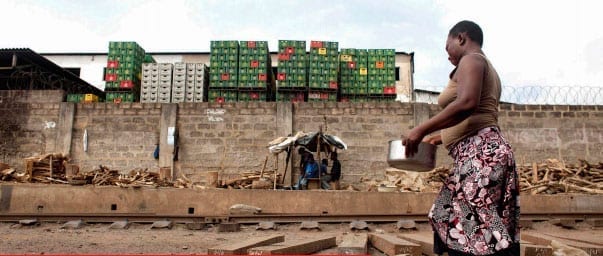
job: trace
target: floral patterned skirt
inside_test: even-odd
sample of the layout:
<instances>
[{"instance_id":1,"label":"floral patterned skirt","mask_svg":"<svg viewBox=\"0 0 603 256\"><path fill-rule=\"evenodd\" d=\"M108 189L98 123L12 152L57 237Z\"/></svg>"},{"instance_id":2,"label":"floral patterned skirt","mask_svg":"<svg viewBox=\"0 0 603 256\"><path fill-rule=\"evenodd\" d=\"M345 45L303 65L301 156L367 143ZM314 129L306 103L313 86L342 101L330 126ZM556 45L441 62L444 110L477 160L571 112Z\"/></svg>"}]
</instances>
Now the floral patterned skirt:
<instances>
[{"instance_id":1,"label":"floral patterned skirt","mask_svg":"<svg viewBox=\"0 0 603 256\"><path fill-rule=\"evenodd\" d=\"M518 248L519 240L519 219L520 215L519 200L519 183L513 153L510 146L502 135L498 127L490 127L479 130L476 135L467 138L454 145L450 150L450 154L454 159L454 167L439 193L429 213L429 218L435 233L445 245L444 250L452 250L473 255L490 255L511 248ZM436 253L443 253L438 248L437 244L434 249Z\"/></svg>"}]
</instances>

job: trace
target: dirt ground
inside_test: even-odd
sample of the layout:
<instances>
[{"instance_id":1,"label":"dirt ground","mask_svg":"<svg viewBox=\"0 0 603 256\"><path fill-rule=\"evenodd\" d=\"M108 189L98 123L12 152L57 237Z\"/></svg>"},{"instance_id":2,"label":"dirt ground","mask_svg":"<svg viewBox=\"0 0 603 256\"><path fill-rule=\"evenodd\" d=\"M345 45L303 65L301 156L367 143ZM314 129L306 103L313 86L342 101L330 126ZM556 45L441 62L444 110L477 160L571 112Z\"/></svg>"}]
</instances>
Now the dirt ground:
<instances>
[{"instance_id":1,"label":"dirt ground","mask_svg":"<svg viewBox=\"0 0 603 256\"><path fill-rule=\"evenodd\" d=\"M218 233L216 227L210 226L202 230L189 230L182 224L177 224L171 229L150 229L151 224L132 224L129 229L121 230L109 229L109 224L88 224L79 229L61 229L62 223L42 223L37 226L19 226L14 223L0 223L0 254L55 254L59 253L78 254L87 254L96 253L109 254L113 253L144 254L156 253L165 254L202 254L207 253L207 248L238 242L251 238L279 234L284 234L286 240L293 239L310 238L319 235L332 235L337 237L337 243L340 243L343 235L350 232L373 232L389 234L394 234L406 232L430 232L431 228L428 223L418 223L416 231L397 230L394 223L369 223L369 231L351 231L348 223L320 224L321 230L299 230L300 224L283 224L277 225L277 230L256 230L257 225L242 225L240 232L224 233ZM580 222L575 229L567 229L552 225L547 222L533 223L532 231L558 234L563 235L570 235L576 238L595 239L594 241L603 241L603 229L592 229L588 224ZM316 254L337 254L336 248L332 248ZM385 255L372 247L368 253L379 256Z\"/></svg>"}]
</instances>

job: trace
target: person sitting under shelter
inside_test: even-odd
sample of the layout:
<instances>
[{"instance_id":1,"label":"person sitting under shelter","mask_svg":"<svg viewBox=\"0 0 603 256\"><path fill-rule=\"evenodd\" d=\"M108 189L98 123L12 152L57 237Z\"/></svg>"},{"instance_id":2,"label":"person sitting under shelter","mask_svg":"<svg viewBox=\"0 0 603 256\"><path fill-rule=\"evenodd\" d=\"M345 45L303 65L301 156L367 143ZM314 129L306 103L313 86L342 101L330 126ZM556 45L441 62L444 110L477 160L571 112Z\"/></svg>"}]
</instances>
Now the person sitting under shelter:
<instances>
[{"instance_id":1,"label":"person sitting under shelter","mask_svg":"<svg viewBox=\"0 0 603 256\"><path fill-rule=\"evenodd\" d=\"M314 160L314 156L312 154L308 154L307 159L307 161L305 165L305 169L303 174L300 178L297 185L293 187L296 189L307 189L308 179L313 178L318 178L319 174L319 168L318 163Z\"/></svg>"},{"instance_id":2,"label":"person sitting under shelter","mask_svg":"<svg viewBox=\"0 0 603 256\"><path fill-rule=\"evenodd\" d=\"M321 188L324 189L330 189L330 187L329 183L331 179L331 175L327 173L328 165L328 160L326 159L322 159L320 167L320 175Z\"/></svg>"}]
</instances>

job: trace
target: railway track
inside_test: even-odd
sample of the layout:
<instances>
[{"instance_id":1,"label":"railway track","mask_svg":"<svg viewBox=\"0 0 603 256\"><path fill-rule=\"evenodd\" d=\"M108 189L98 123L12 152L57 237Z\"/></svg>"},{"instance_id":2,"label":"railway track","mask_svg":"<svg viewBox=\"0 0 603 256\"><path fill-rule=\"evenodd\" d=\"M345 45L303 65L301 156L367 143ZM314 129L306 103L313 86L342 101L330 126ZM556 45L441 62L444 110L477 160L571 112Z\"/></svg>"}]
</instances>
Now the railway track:
<instances>
[{"instance_id":1,"label":"railway track","mask_svg":"<svg viewBox=\"0 0 603 256\"><path fill-rule=\"evenodd\" d=\"M373 215L340 215L318 214L266 214L244 215L202 216L180 215L133 214L122 213L106 214L87 214L66 213L62 214L0 214L0 222L16 222L27 219L35 219L41 222L64 222L72 220L82 220L89 223L108 223L126 220L137 223L151 223L157 221L170 220L176 223L192 223L196 222L207 223L217 223L234 222L244 224L253 224L265 221L269 221L277 223L296 223L304 221L316 221L324 223L338 223L356 221L362 221L378 223L381 222L395 222L402 219L420 222L424 222L428 220L426 214L382 215L377 214ZM560 213L553 214L543 213L535 214L522 214L521 219L523 220L534 221L556 219L572 219L576 220L597 219L603 218L603 213Z\"/></svg>"}]
</instances>

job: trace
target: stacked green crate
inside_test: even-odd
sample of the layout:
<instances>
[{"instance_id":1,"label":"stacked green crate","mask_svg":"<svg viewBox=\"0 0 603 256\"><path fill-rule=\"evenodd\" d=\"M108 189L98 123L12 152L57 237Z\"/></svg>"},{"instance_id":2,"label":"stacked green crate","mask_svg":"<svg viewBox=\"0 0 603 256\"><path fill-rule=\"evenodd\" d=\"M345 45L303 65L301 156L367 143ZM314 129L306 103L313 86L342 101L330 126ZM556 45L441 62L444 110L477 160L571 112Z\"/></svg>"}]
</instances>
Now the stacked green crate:
<instances>
[{"instance_id":1,"label":"stacked green crate","mask_svg":"<svg viewBox=\"0 0 603 256\"><path fill-rule=\"evenodd\" d=\"M396 94L395 89L395 49L368 49L368 92L371 98L395 99Z\"/></svg>"},{"instance_id":2,"label":"stacked green crate","mask_svg":"<svg viewBox=\"0 0 603 256\"><path fill-rule=\"evenodd\" d=\"M277 101L291 101L295 102L304 101L305 99L308 88L307 84L308 70L308 57L306 53L306 41L288 40L279 40L278 44L278 72L276 76L277 84Z\"/></svg>"},{"instance_id":3,"label":"stacked green crate","mask_svg":"<svg viewBox=\"0 0 603 256\"><path fill-rule=\"evenodd\" d=\"M338 42L316 41L311 41L309 59L309 84L308 101L336 101L338 86ZM320 98L316 97L320 94Z\"/></svg>"},{"instance_id":4,"label":"stacked green crate","mask_svg":"<svg viewBox=\"0 0 603 256\"><path fill-rule=\"evenodd\" d=\"M66 101L69 102L79 103L84 101L84 94L68 94L67 97Z\"/></svg>"},{"instance_id":5,"label":"stacked green crate","mask_svg":"<svg viewBox=\"0 0 603 256\"><path fill-rule=\"evenodd\" d=\"M345 101L353 101L357 98L366 98L368 90L368 53L366 49L341 49L339 59L340 85L340 100Z\"/></svg>"},{"instance_id":6,"label":"stacked green crate","mask_svg":"<svg viewBox=\"0 0 603 256\"><path fill-rule=\"evenodd\" d=\"M234 102L238 100L238 94L237 90L219 89L211 89L211 87L208 91L208 102L216 102L220 103L227 102Z\"/></svg>"},{"instance_id":7,"label":"stacked green crate","mask_svg":"<svg viewBox=\"0 0 603 256\"><path fill-rule=\"evenodd\" d=\"M268 49L268 45L267 41L241 41L239 51L239 71L238 88L258 88L267 89L269 84L269 77L271 66L271 61Z\"/></svg>"},{"instance_id":8,"label":"stacked green crate","mask_svg":"<svg viewBox=\"0 0 603 256\"><path fill-rule=\"evenodd\" d=\"M240 41L239 47L239 66L238 89L238 101L265 101L270 98L270 96L273 91L272 84L273 78L271 70L271 60L267 41Z\"/></svg>"},{"instance_id":9,"label":"stacked green crate","mask_svg":"<svg viewBox=\"0 0 603 256\"><path fill-rule=\"evenodd\" d=\"M238 74L239 64L238 60L239 52L239 41L211 41L210 46L210 77L208 95L208 101L216 101L220 102L229 101L236 101L236 97L238 84ZM232 96L232 92L234 92L234 99Z\"/></svg>"},{"instance_id":10,"label":"stacked green crate","mask_svg":"<svg viewBox=\"0 0 603 256\"><path fill-rule=\"evenodd\" d=\"M106 99L106 101L112 101L131 102L136 101L141 83L141 72L142 64L145 60L145 52L143 48L135 42L110 42L109 46L107 67L105 69L105 82L106 80L105 90L109 98L115 93L119 93L116 95L125 95L121 98L118 97L116 100Z\"/></svg>"}]
</instances>

